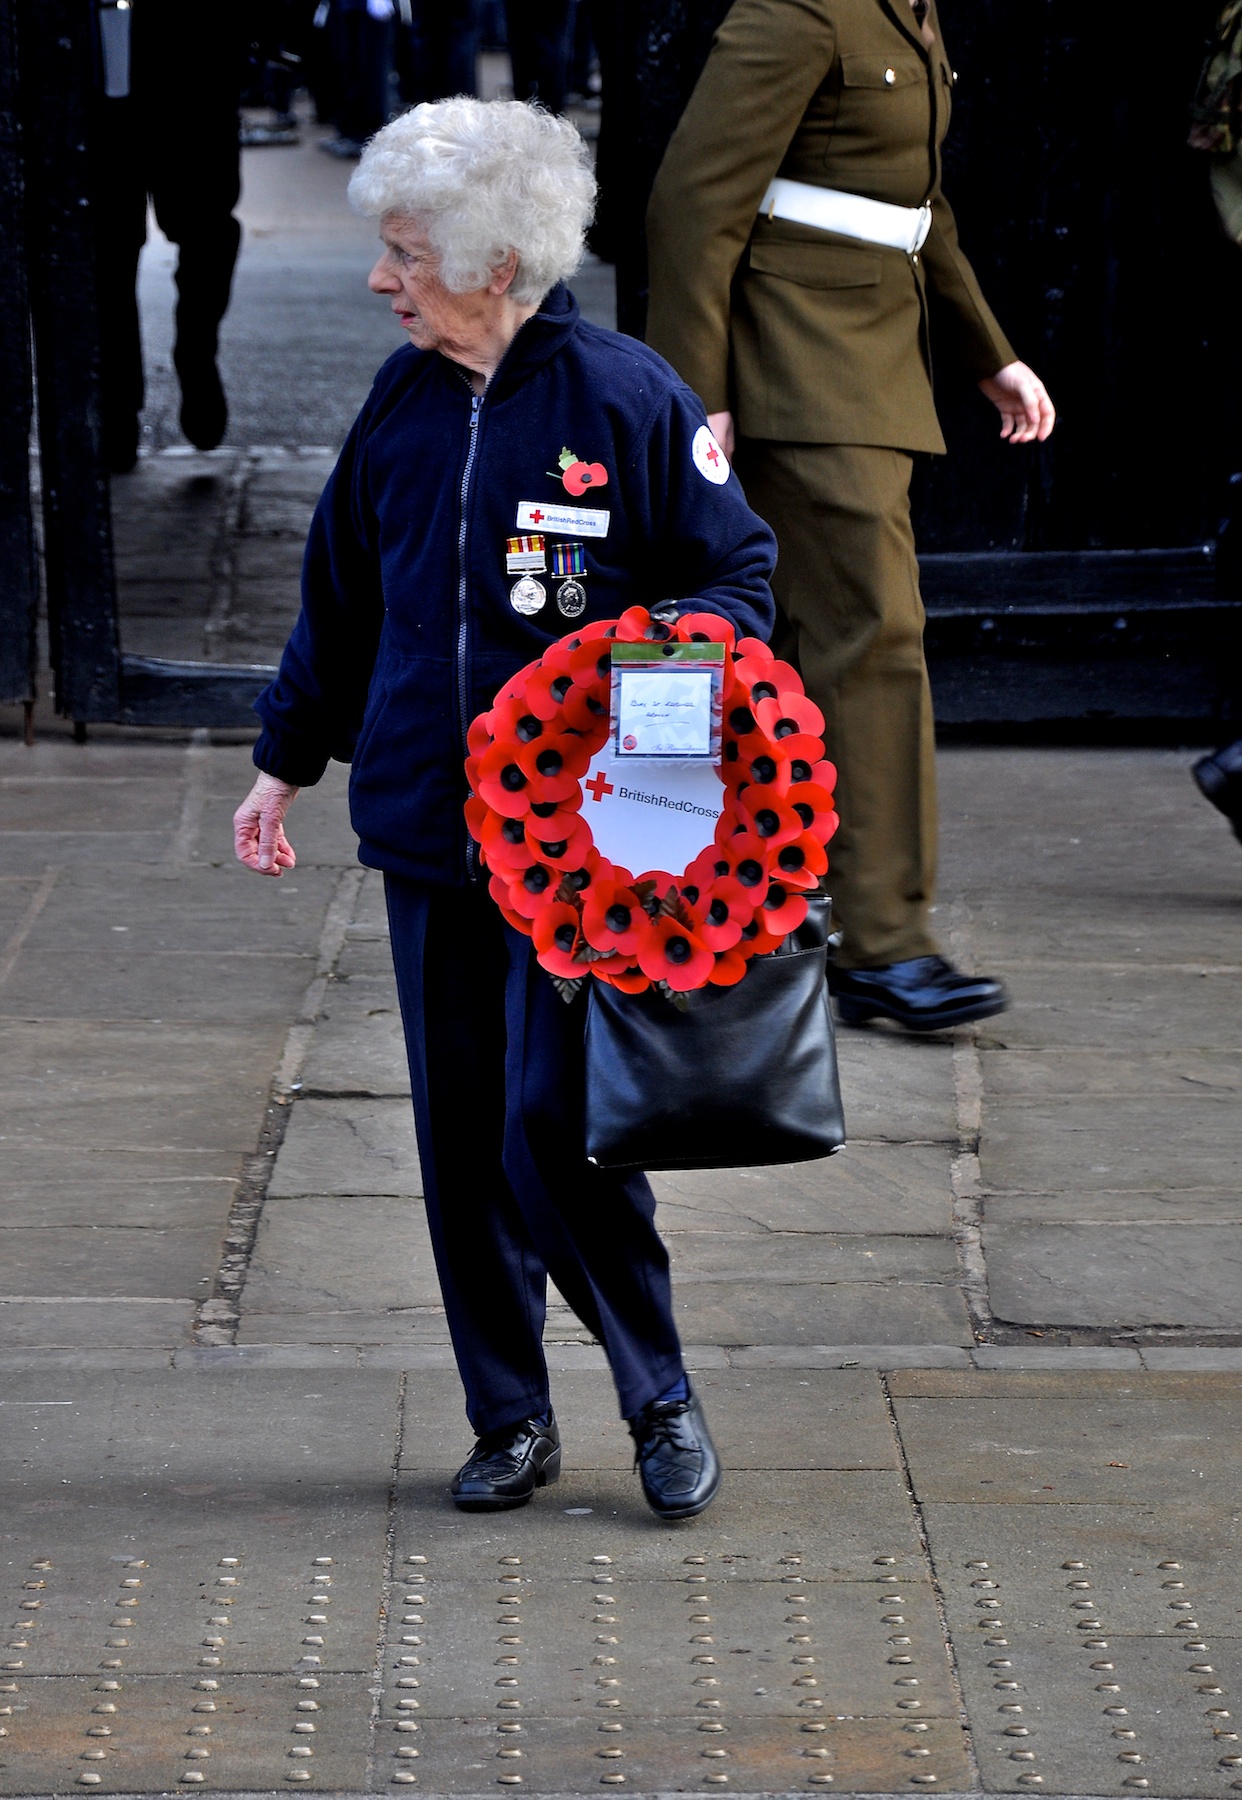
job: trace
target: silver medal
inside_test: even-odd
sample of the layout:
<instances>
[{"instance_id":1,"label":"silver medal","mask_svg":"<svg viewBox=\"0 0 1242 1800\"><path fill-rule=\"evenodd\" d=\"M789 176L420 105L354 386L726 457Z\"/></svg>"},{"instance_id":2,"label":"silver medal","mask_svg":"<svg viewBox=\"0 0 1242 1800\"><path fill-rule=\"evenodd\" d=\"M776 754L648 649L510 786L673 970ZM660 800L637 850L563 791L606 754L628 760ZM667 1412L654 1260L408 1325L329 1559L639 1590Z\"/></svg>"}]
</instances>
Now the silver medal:
<instances>
[{"instance_id":1,"label":"silver medal","mask_svg":"<svg viewBox=\"0 0 1242 1800\"><path fill-rule=\"evenodd\" d=\"M579 580L571 578L565 580L557 590L556 599L558 610L566 619L575 619L581 616L585 610L587 602L586 588Z\"/></svg>"},{"instance_id":2,"label":"silver medal","mask_svg":"<svg viewBox=\"0 0 1242 1800\"><path fill-rule=\"evenodd\" d=\"M510 602L515 611L524 616L531 616L540 611L546 603L547 593L542 583L529 574L523 576L515 582L510 590Z\"/></svg>"}]
</instances>

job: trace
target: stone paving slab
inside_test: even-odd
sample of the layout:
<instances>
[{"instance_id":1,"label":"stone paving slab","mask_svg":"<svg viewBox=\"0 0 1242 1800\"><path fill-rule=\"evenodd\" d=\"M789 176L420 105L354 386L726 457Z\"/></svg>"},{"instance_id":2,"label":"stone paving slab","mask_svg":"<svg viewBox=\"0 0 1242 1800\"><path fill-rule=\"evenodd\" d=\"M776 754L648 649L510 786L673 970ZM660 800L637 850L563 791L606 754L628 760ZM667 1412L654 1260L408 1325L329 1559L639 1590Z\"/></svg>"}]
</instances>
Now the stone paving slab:
<instances>
[{"instance_id":1,"label":"stone paving slab","mask_svg":"<svg viewBox=\"0 0 1242 1800\"><path fill-rule=\"evenodd\" d=\"M986 1133L980 1159L982 1180L987 1187L1000 1190L1065 1189L1093 1190L1237 1188L1239 1173L1238 1095L1226 1092L1200 1097L1201 1091L1186 1087L1154 1115L1149 1096L1078 1099L1065 1096L1044 1100L988 1101Z\"/></svg>"},{"instance_id":2,"label":"stone paving slab","mask_svg":"<svg viewBox=\"0 0 1242 1800\"><path fill-rule=\"evenodd\" d=\"M665 1173L652 1177L670 1230L683 1223L704 1230L710 1217L716 1229L770 1232L893 1232L903 1234L949 1233L953 1222L948 1150L939 1146L847 1145L838 1155L826 1160L771 1169Z\"/></svg>"},{"instance_id":3,"label":"stone paving slab","mask_svg":"<svg viewBox=\"0 0 1242 1800\"><path fill-rule=\"evenodd\" d=\"M268 1197L246 1283L247 1310L274 1314L430 1306L442 1310L425 1212L418 1200L357 1195L337 1198L302 1197L289 1199ZM374 1251L379 1243L386 1245L384 1259L378 1262Z\"/></svg>"},{"instance_id":4,"label":"stone paving slab","mask_svg":"<svg viewBox=\"0 0 1242 1800\"><path fill-rule=\"evenodd\" d=\"M989 1223L985 1230L992 1306L998 1318L1041 1325L1073 1323L1106 1327L1174 1325L1190 1317L1206 1328L1242 1331L1242 1225L1199 1221L1193 1224L1131 1222L1122 1233L1108 1225L1064 1222L1050 1225Z\"/></svg>"},{"instance_id":5,"label":"stone paving slab","mask_svg":"<svg viewBox=\"0 0 1242 1800\"><path fill-rule=\"evenodd\" d=\"M299 1102L294 1109L269 1190L272 1199L300 1195L365 1195L420 1196L422 1188L413 1118L408 1102L400 1100L306 1100Z\"/></svg>"},{"instance_id":6,"label":"stone paving slab","mask_svg":"<svg viewBox=\"0 0 1242 1800\"><path fill-rule=\"evenodd\" d=\"M103 1300L90 1296L65 1297L57 1294L20 1299L0 1297L0 1348L43 1348L93 1350L102 1342L117 1348L173 1348L193 1342L195 1306L191 1299L129 1297L119 1300Z\"/></svg>"}]
</instances>

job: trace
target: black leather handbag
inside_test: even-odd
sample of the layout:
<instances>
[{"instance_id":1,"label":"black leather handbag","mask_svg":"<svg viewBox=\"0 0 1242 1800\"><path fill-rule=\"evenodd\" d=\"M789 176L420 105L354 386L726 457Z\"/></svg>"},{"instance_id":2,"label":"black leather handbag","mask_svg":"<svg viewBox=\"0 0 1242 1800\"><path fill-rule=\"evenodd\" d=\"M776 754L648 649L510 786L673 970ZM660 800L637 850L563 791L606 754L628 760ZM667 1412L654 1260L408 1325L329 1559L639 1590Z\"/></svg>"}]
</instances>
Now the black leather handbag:
<instances>
[{"instance_id":1,"label":"black leather handbag","mask_svg":"<svg viewBox=\"0 0 1242 1800\"><path fill-rule=\"evenodd\" d=\"M806 1161L832 1155L846 1141L825 968L831 904L827 895L812 895L806 921L775 953L753 959L742 982L730 987L710 986L688 993L686 1011L678 1010L655 990L631 996L597 982L591 982L586 1030L586 1140L588 1161L600 1168L658 1170L727 1168Z\"/></svg>"}]
</instances>

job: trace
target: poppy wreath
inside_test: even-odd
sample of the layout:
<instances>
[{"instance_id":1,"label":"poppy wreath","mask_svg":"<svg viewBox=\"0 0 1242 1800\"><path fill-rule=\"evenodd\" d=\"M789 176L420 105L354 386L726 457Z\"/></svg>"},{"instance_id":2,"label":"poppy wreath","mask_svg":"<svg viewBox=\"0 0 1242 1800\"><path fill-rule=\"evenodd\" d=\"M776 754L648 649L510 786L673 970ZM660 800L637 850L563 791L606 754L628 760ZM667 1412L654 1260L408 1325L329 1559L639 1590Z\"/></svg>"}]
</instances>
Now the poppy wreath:
<instances>
[{"instance_id":1,"label":"poppy wreath","mask_svg":"<svg viewBox=\"0 0 1242 1800\"><path fill-rule=\"evenodd\" d=\"M538 960L568 1000L588 975L631 994L656 986L670 999L708 984L731 985L742 979L751 958L771 952L806 919L806 899L828 867L825 847L839 822L832 803L836 771L824 758L822 714L805 695L798 674L759 639L737 639L732 624L715 614L690 613L669 624L634 606L615 621L596 621L562 638L503 686L491 710L474 719L468 734L466 822L490 874L490 892L508 923L532 938ZM584 777L610 734L611 641L719 642L725 644L721 773L726 795L712 842L680 874L650 869L636 874L603 858L582 815Z\"/></svg>"}]
</instances>

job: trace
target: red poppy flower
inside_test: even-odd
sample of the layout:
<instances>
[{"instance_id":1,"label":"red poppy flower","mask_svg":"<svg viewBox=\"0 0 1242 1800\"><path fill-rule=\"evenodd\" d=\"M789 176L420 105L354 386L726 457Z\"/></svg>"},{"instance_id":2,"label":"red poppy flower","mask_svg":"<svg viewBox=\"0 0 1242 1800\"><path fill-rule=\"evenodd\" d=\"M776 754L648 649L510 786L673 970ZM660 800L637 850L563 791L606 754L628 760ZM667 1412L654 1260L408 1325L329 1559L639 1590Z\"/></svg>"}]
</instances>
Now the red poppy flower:
<instances>
[{"instance_id":1,"label":"red poppy flower","mask_svg":"<svg viewBox=\"0 0 1242 1800\"><path fill-rule=\"evenodd\" d=\"M740 954L734 949L715 953L714 967L708 976L708 983L715 985L733 985L740 981L746 972L748 958Z\"/></svg>"},{"instance_id":2,"label":"red poppy flower","mask_svg":"<svg viewBox=\"0 0 1242 1800\"><path fill-rule=\"evenodd\" d=\"M609 964L594 964L591 971L595 978L624 992L633 994L647 991L651 985L647 976L636 966L631 966L615 969Z\"/></svg>"},{"instance_id":3,"label":"red poppy flower","mask_svg":"<svg viewBox=\"0 0 1242 1800\"><path fill-rule=\"evenodd\" d=\"M501 912L506 922L515 929L525 933L530 930L530 921L513 911L509 904L509 891L508 884L501 875L492 874L489 883L489 893Z\"/></svg>"},{"instance_id":4,"label":"red poppy flower","mask_svg":"<svg viewBox=\"0 0 1242 1800\"><path fill-rule=\"evenodd\" d=\"M664 980L676 991L688 991L704 984L714 966L714 956L701 937L671 917L662 917L649 923L638 948L638 961L643 972L653 980Z\"/></svg>"},{"instance_id":5,"label":"red poppy flower","mask_svg":"<svg viewBox=\"0 0 1242 1800\"><path fill-rule=\"evenodd\" d=\"M533 802L527 821L532 836L546 837L551 842L566 836L572 829L581 805L580 793L558 803L548 802Z\"/></svg>"},{"instance_id":6,"label":"red poppy flower","mask_svg":"<svg viewBox=\"0 0 1242 1800\"><path fill-rule=\"evenodd\" d=\"M801 694L783 692L773 699L762 699L754 703L754 711L760 727L786 757L805 759L813 763L823 755L823 715L814 703Z\"/></svg>"},{"instance_id":7,"label":"red poppy flower","mask_svg":"<svg viewBox=\"0 0 1242 1800\"><path fill-rule=\"evenodd\" d=\"M799 836L804 828L798 815L776 792L773 787L754 784L747 787L740 795L737 802L739 810L748 820L756 836L762 839L770 854Z\"/></svg>"},{"instance_id":8,"label":"red poppy flower","mask_svg":"<svg viewBox=\"0 0 1242 1800\"><path fill-rule=\"evenodd\" d=\"M508 902L510 908L528 921L533 921L544 909L555 903L561 877L560 872L541 862L532 862L520 875L509 883Z\"/></svg>"},{"instance_id":9,"label":"red poppy flower","mask_svg":"<svg viewBox=\"0 0 1242 1800\"><path fill-rule=\"evenodd\" d=\"M806 891L814 890L828 866L828 858L822 841L809 830L776 851L772 869L772 878L784 886Z\"/></svg>"},{"instance_id":10,"label":"red poppy flower","mask_svg":"<svg viewBox=\"0 0 1242 1800\"><path fill-rule=\"evenodd\" d=\"M768 877L767 870L768 862L767 847L764 841L752 832L723 829L726 821L722 818L717 828L717 840L721 859L729 863L728 873L736 878L750 895L753 903L758 906L766 896Z\"/></svg>"},{"instance_id":11,"label":"red poppy flower","mask_svg":"<svg viewBox=\"0 0 1242 1800\"><path fill-rule=\"evenodd\" d=\"M563 704L562 715L566 725L581 733L594 755L608 739L610 724L607 692L602 683L596 689L571 686Z\"/></svg>"},{"instance_id":12,"label":"red poppy flower","mask_svg":"<svg viewBox=\"0 0 1242 1800\"><path fill-rule=\"evenodd\" d=\"M631 887L615 880L596 880L585 897L582 916L583 935L594 949L606 954L614 952L630 958L637 951L642 934L648 922L638 897Z\"/></svg>"},{"instance_id":13,"label":"red poppy flower","mask_svg":"<svg viewBox=\"0 0 1242 1800\"><path fill-rule=\"evenodd\" d=\"M677 636L683 641L703 640L724 643L731 651L736 641L736 629L730 621L715 613L704 612L683 614L678 621Z\"/></svg>"},{"instance_id":14,"label":"red poppy flower","mask_svg":"<svg viewBox=\"0 0 1242 1800\"><path fill-rule=\"evenodd\" d=\"M811 831L822 843L826 843L835 829L836 821L832 794L816 782L793 783L784 797L786 802L797 814L805 830Z\"/></svg>"},{"instance_id":15,"label":"red poppy flower","mask_svg":"<svg viewBox=\"0 0 1242 1800\"><path fill-rule=\"evenodd\" d=\"M531 781L556 781L566 773L576 785L589 766L590 755L583 739L575 734L550 730L541 726L541 734L526 742L519 741L515 747L516 759ZM570 797L568 788L564 797Z\"/></svg>"},{"instance_id":16,"label":"red poppy flower","mask_svg":"<svg viewBox=\"0 0 1242 1800\"><path fill-rule=\"evenodd\" d=\"M554 720L563 705L565 696L572 686L572 677L567 666L559 667L544 665L534 671L525 685L525 701L531 713L545 722Z\"/></svg>"},{"instance_id":17,"label":"red poppy flower","mask_svg":"<svg viewBox=\"0 0 1242 1800\"><path fill-rule=\"evenodd\" d=\"M774 658L770 664L759 666L745 676L752 690L752 703L756 705L764 699L772 699L783 693L802 695L804 691L800 676L790 665Z\"/></svg>"},{"instance_id":18,"label":"red poppy flower","mask_svg":"<svg viewBox=\"0 0 1242 1800\"><path fill-rule=\"evenodd\" d=\"M602 858L597 850L592 847L577 868L561 870L560 891L583 901L597 882L617 879L618 873L606 859Z\"/></svg>"},{"instance_id":19,"label":"red poppy flower","mask_svg":"<svg viewBox=\"0 0 1242 1800\"><path fill-rule=\"evenodd\" d=\"M731 865L715 847L708 847L686 868L680 884L684 893L689 886L697 889L700 896L716 879L731 872Z\"/></svg>"},{"instance_id":20,"label":"red poppy flower","mask_svg":"<svg viewBox=\"0 0 1242 1800\"><path fill-rule=\"evenodd\" d=\"M493 817L485 802L472 792L464 804L464 811L468 830L476 841L483 842L484 827L488 820Z\"/></svg>"},{"instance_id":21,"label":"red poppy flower","mask_svg":"<svg viewBox=\"0 0 1242 1800\"><path fill-rule=\"evenodd\" d=\"M494 737L493 713L486 713L478 716L470 724L467 735L467 747L472 756L481 756L490 745Z\"/></svg>"},{"instance_id":22,"label":"red poppy flower","mask_svg":"<svg viewBox=\"0 0 1242 1800\"><path fill-rule=\"evenodd\" d=\"M571 654L570 666L575 686L595 692L597 698L605 697L609 688L611 665L611 642L601 642L597 639L584 640Z\"/></svg>"},{"instance_id":23,"label":"red poppy flower","mask_svg":"<svg viewBox=\"0 0 1242 1800\"><path fill-rule=\"evenodd\" d=\"M783 936L794 930L804 922L807 910L807 902L802 895L793 893L777 881L771 881L764 902L761 918L766 931Z\"/></svg>"},{"instance_id":24,"label":"red poppy flower","mask_svg":"<svg viewBox=\"0 0 1242 1800\"><path fill-rule=\"evenodd\" d=\"M537 857L528 840L525 827L528 820L509 818L489 812L481 832L480 839L489 868L502 874L508 882L516 879Z\"/></svg>"},{"instance_id":25,"label":"red poppy flower","mask_svg":"<svg viewBox=\"0 0 1242 1800\"><path fill-rule=\"evenodd\" d=\"M533 841L540 859L561 870L579 868L592 847L591 831L580 814L572 814L573 824L567 833L558 832L554 835L548 835L543 825L532 818L527 820L527 839Z\"/></svg>"},{"instance_id":26,"label":"red poppy flower","mask_svg":"<svg viewBox=\"0 0 1242 1800\"><path fill-rule=\"evenodd\" d=\"M755 905L754 895L732 876L714 879L700 895L692 909L696 922L696 928L709 948L716 954L730 950L739 942L743 928L754 917Z\"/></svg>"},{"instance_id":27,"label":"red poppy flower","mask_svg":"<svg viewBox=\"0 0 1242 1800\"><path fill-rule=\"evenodd\" d=\"M564 471L562 477L564 487L572 496L580 496L589 488L597 488L607 485L608 477L605 466L599 462L589 464L581 460L571 463Z\"/></svg>"},{"instance_id":28,"label":"red poppy flower","mask_svg":"<svg viewBox=\"0 0 1242 1800\"><path fill-rule=\"evenodd\" d=\"M750 926L744 928L742 939L737 947L737 953L749 959L754 956L772 953L783 943L786 934L782 931L769 931L764 922L768 916L761 907Z\"/></svg>"},{"instance_id":29,"label":"red poppy flower","mask_svg":"<svg viewBox=\"0 0 1242 1800\"><path fill-rule=\"evenodd\" d=\"M494 811L508 817L522 818L529 810L531 801L531 784L527 774L518 763L514 745L497 742L479 759L474 785L476 793Z\"/></svg>"},{"instance_id":30,"label":"red poppy flower","mask_svg":"<svg viewBox=\"0 0 1242 1800\"><path fill-rule=\"evenodd\" d=\"M636 877L636 883L651 884L650 891L655 900L661 900L672 890L678 886L671 874L665 871L655 870L647 870Z\"/></svg>"},{"instance_id":31,"label":"red poppy flower","mask_svg":"<svg viewBox=\"0 0 1242 1800\"><path fill-rule=\"evenodd\" d=\"M663 642L674 638L674 628L660 620L653 619L647 608L636 606L626 609L617 623L616 635L618 642L636 642L640 641Z\"/></svg>"},{"instance_id":32,"label":"red poppy flower","mask_svg":"<svg viewBox=\"0 0 1242 1800\"><path fill-rule=\"evenodd\" d=\"M570 979L580 978L587 972L586 965L573 962L573 954L580 941L579 916L575 906L562 902L555 902L543 908L534 921L531 932L539 963L551 973Z\"/></svg>"},{"instance_id":33,"label":"red poppy flower","mask_svg":"<svg viewBox=\"0 0 1242 1800\"><path fill-rule=\"evenodd\" d=\"M776 659L769 645L761 640L751 637L739 639L735 648L735 654L739 661L750 660L769 667Z\"/></svg>"}]
</instances>

